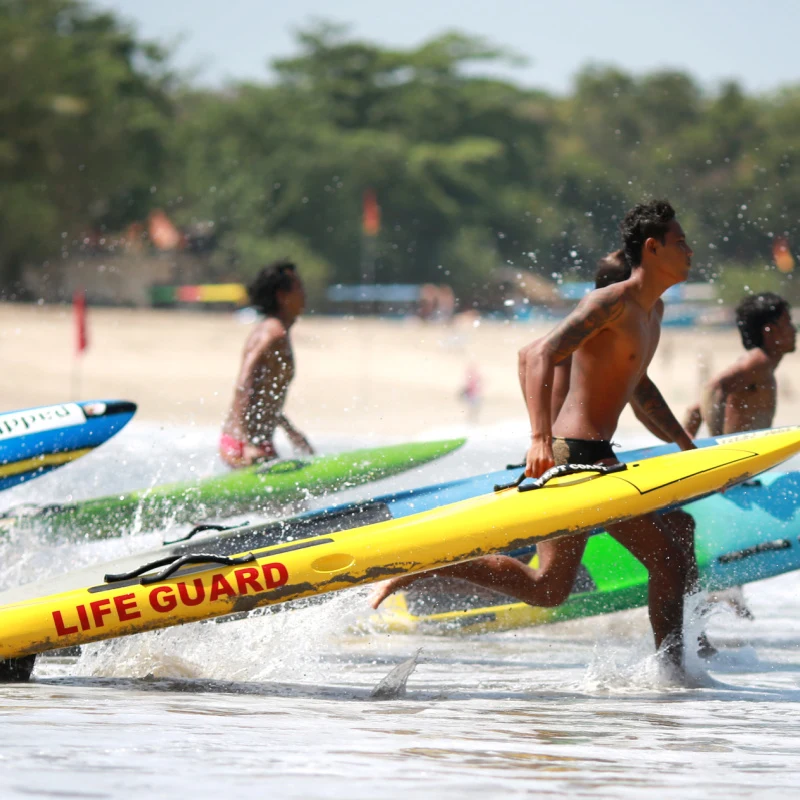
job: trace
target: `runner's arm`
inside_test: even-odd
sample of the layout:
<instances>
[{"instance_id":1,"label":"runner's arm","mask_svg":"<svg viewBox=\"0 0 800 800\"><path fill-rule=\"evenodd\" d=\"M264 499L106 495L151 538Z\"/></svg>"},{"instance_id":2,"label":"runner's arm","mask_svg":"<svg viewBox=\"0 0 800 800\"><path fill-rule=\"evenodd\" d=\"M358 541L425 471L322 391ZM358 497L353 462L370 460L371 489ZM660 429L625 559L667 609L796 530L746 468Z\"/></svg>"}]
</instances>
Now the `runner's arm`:
<instances>
[{"instance_id":1,"label":"runner's arm","mask_svg":"<svg viewBox=\"0 0 800 800\"><path fill-rule=\"evenodd\" d=\"M660 430L665 434L666 440L676 443L683 450L694 449L695 446L691 438L675 417L658 389L649 377L645 373L634 391L633 398L647 418Z\"/></svg>"},{"instance_id":2,"label":"runner's arm","mask_svg":"<svg viewBox=\"0 0 800 800\"><path fill-rule=\"evenodd\" d=\"M667 433L658 426L644 411L635 397L632 397L630 403L632 409L636 417L644 426L648 431L663 441L668 442L672 442Z\"/></svg>"},{"instance_id":3,"label":"runner's arm","mask_svg":"<svg viewBox=\"0 0 800 800\"><path fill-rule=\"evenodd\" d=\"M703 421L702 409L700 403L695 403L686 410L683 421L683 426L687 432L694 440Z\"/></svg>"},{"instance_id":4,"label":"runner's arm","mask_svg":"<svg viewBox=\"0 0 800 800\"><path fill-rule=\"evenodd\" d=\"M551 402L551 418L554 423L564 403L570 387L570 376L572 357L568 356L554 367L554 371ZM520 350L518 362L519 367L518 374L524 401L527 405L528 392L526 388L527 372L525 367L527 351L536 347L540 340L536 340Z\"/></svg>"},{"instance_id":5,"label":"runner's arm","mask_svg":"<svg viewBox=\"0 0 800 800\"><path fill-rule=\"evenodd\" d=\"M622 293L616 284L590 293L578 305L552 332L520 351L520 382L525 392L525 398L531 426L531 446L528 453L526 474L538 476L553 465L552 442L552 409L555 368L587 341L596 335L611 322L621 316L625 307Z\"/></svg>"}]
</instances>

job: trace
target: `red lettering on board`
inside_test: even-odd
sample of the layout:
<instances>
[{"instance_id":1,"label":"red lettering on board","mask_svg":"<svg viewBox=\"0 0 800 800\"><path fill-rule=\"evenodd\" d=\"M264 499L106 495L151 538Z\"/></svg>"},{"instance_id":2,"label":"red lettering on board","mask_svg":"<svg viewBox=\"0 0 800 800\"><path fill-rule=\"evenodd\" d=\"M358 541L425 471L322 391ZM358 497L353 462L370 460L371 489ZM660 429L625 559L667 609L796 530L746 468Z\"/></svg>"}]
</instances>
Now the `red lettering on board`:
<instances>
[{"instance_id":1,"label":"red lettering on board","mask_svg":"<svg viewBox=\"0 0 800 800\"><path fill-rule=\"evenodd\" d=\"M187 585L182 582L178 583L178 589L180 597L182 603L188 606L192 606L200 604L205 599L205 588L201 578L196 578L193 582L195 593L194 597L190 597Z\"/></svg>"},{"instance_id":2,"label":"red lettering on board","mask_svg":"<svg viewBox=\"0 0 800 800\"><path fill-rule=\"evenodd\" d=\"M253 567L238 569L234 571L237 583L238 594L247 595L249 586L253 587L253 592L257 593L264 590L258 580L258 576L259 572L257 568Z\"/></svg>"},{"instance_id":3,"label":"red lettering on board","mask_svg":"<svg viewBox=\"0 0 800 800\"><path fill-rule=\"evenodd\" d=\"M83 605L79 605L76 609L78 616L81 628L84 632L90 629L90 624L86 610Z\"/></svg>"},{"instance_id":4,"label":"red lettering on board","mask_svg":"<svg viewBox=\"0 0 800 800\"><path fill-rule=\"evenodd\" d=\"M61 611L54 611L52 614L56 630L58 636L64 636L78 632L78 626L71 626L67 627L64 622Z\"/></svg>"},{"instance_id":5,"label":"red lettering on board","mask_svg":"<svg viewBox=\"0 0 800 800\"><path fill-rule=\"evenodd\" d=\"M267 589L273 589L287 583L289 577L287 568L281 562L274 562L266 564L262 567Z\"/></svg>"},{"instance_id":6,"label":"red lettering on board","mask_svg":"<svg viewBox=\"0 0 800 800\"><path fill-rule=\"evenodd\" d=\"M174 595L172 587L167 586L158 586L151 591L149 597L149 601L152 608L157 612L164 613L174 610L177 605L177 600Z\"/></svg>"},{"instance_id":7,"label":"red lettering on board","mask_svg":"<svg viewBox=\"0 0 800 800\"><path fill-rule=\"evenodd\" d=\"M111 613L111 602L109 598L105 598L90 603L90 608L92 612L92 616L95 627L104 627L105 623L104 622L103 617Z\"/></svg>"},{"instance_id":8,"label":"red lettering on board","mask_svg":"<svg viewBox=\"0 0 800 800\"><path fill-rule=\"evenodd\" d=\"M119 620L123 622L141 617L141 612L136 610L137 604L134 592L114 597L114 602Z\"/></svg>"},{"instance_id":9,"label":"red lettering on board","mask_svg":"<svg viewBox=\"0 0 800 800\"><path fill-rule=\"evenodd\" d=\"M225 594L231 597L236 594L234 590L222 574L215 574L212 579L212 583L209 598L212 602L218 599L220 595Z\"/></svg>"}]
</instances>

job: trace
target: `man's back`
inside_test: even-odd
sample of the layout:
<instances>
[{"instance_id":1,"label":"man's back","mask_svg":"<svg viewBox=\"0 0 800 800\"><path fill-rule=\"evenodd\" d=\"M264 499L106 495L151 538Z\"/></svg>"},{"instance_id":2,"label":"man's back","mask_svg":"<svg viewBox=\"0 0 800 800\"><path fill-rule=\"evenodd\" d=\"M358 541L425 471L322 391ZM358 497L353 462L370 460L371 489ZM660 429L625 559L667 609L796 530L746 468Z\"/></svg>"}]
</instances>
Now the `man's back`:
<instances>
[{"instance_id":1,"label":"man's back","mask_svg":"<svg viewBox=\"0 0 800 800\"><path fill-rule=\"evenodd\" d=\"M247 341L246 352L252 349L255 355L254 372L255 379L254 399L257 404L266 408L277 407L279 411L284 401L286 392L295 372L294 360L289 333L280 321L273 318L262 322Z\"/></svg>"},{"instance_id":2,"label":"man's back","mask_svg":"<svg viewBox=\"0 0 800 800\"><path fill-rule=\"evenodd\" d=\"M763 429L771 427L777 406L777 384L774 372L775 368L763 351L756 350L749 352L740 358L728 372L737 379L734 387L726 393L724 403L719 403L716 394L719 383L713 380L703 392L702 405L702 414L707 423L710 435L714 436L729 433Z\"/></svg>"},{"instance_id":3,"label":"man's back","mask_svg":"<svg viewBox=\"0 0 800 800\"><path fill-rule=\"evenodd\" d=\"M239 412L232 418L241 420L244 430L233 429L229 432L233 435L239 435L247 441L271 440L277 423L277 418L282 410L290 382L294 376L294 360L288 332L279 319L269 318L257 325L250 335L245 345L241 369L235 392L234 408Z\"/></svg>"}]
</instances>

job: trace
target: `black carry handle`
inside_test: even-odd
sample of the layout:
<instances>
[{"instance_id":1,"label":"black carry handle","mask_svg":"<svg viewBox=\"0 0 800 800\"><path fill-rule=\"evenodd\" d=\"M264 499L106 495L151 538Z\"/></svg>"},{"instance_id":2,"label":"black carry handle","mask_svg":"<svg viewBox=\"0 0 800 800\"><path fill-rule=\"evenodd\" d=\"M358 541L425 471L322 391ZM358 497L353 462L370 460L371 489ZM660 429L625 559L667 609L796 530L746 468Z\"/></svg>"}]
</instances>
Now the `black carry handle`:
<instances>
[{"instance_id":1,"label":"black carry handle","mask_svg":"<svg viewBox=\"0 0 800 800\"><path fill-rule=\"evenodd\" d=\"M212 554L198 554L168 557L151 562L127 573L105 575L104 579L106 583L115 583L144 575L140 581L141 585L147 585L164 580L172 575L179 569L188 564L219 564L227 566L233 566L252 562L256 560L256 556L252 552L245 555L235 558ZM166 569L152 575L145 575L148 571L166 565Z\"/></svg>"},{"instance_id":2,"label":"black carry handle","mask_svg":"<svg viewBox=\"0 0 800 800\"><path fill-rule=\"evenodd\" d=\"M512 482L505 484L497 484L493 487L495 492L499 492L507 489L514 488L518 487L526 478L524 470L519 476L519 477ZM513 467L510 464L509 469Z\"/></svg>"},{"instance_id":3,"label":"black carry handle","mask_svg":"<svg viewBox=\"0 0 800 800\"><path fill-rule=\"evenodd\" d=\"M211 530L220 532L232 530L249 525L248 520L238 524L226 526L215 524L196 524L185 536L169 541L164 541L162 545L168 546L189 540L197 534L202 532Z\"/></svg>"},{"instance_id":4,"label":"black carry handle","mask_svg":"<svg viewBox=\"0 0 800 800\"><path fill-rule=\"evenodd\" d=\"M254 472L258 475L275 475L296 472L301 470L311 465L311 461L299 459L273 459L257 466Z\"/></svg>"},{"instance_id":5,"label":"black carry handle","mask_svg":"<svg viewBox=\"0 0 800 800\"><path fill-rule=\"evenodd\" d=\"M530 484L524 486L520 485L526 480L525 472L521 474L517 480L509 484L495 486L495 491L501 491L505 489L518 487L519 492L531 491L542 488L552 479L586 472L595 472L601 475L606 475L627 470L627 465L622 462L610 465L566 464L552 467L537 479L532 480Z\"/></svg>"}]
</instances>

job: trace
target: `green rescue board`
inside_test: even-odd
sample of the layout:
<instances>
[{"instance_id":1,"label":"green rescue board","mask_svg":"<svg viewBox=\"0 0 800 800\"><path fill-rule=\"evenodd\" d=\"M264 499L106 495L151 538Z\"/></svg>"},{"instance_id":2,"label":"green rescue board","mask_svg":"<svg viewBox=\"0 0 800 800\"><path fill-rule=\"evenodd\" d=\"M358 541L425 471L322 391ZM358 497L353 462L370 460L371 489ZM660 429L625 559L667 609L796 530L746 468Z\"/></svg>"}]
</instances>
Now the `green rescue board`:
<instances>
[{"instance_id":1,"label":"green rescue board","mask_svg":"<svg viewBox=\"0 0 800 800\"><path fill-rule=\"evenodd\" d=\"M0 527L5 530L29 526L61 540L77 540L109 538L136 531L154 530L174 524L192 522L250 512L267 512L281 506L311 497L350 488L405 472L448 454L463 445L465 438L363 449L303 460L284 460L234 471L224 475L190 482L170 484L123 494L66 504L13 508L0 517Z\"/></svg>"},{"instance_id":2,"label":"green rescue board","mask_svg":"<svg viewBox=\"0 0 800 800\"><path fill-rule=\"evenodd\" d=\"M372 631L447 634L497 631L571 620L630 609L647 605L648 571L626 549L606 533L589 538L578 576L571 595L563 605L552 608L530 606L498 593L483 590L461 581L432 578L390 598L363 626ZM695 546L702 590L718 591L800 569L800 471L774 471L729 490L685 505L683 510L693 517L696 525Z\"/></svg>"}]
</instances>

